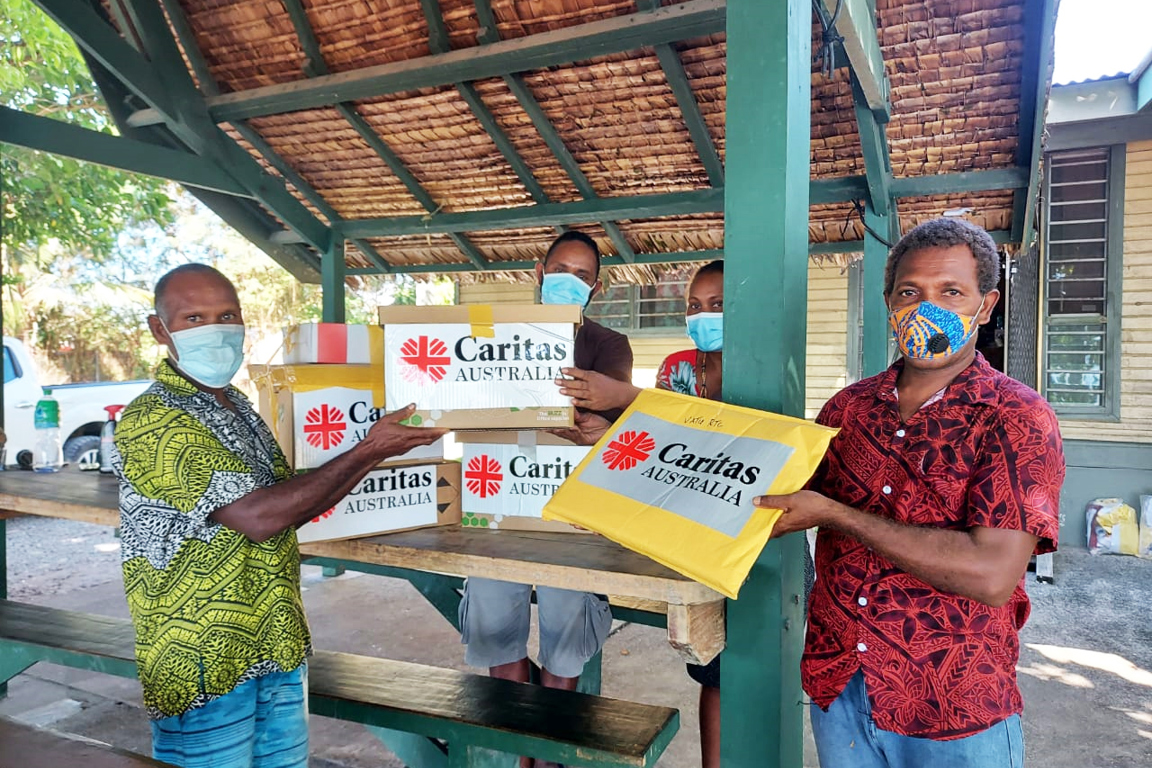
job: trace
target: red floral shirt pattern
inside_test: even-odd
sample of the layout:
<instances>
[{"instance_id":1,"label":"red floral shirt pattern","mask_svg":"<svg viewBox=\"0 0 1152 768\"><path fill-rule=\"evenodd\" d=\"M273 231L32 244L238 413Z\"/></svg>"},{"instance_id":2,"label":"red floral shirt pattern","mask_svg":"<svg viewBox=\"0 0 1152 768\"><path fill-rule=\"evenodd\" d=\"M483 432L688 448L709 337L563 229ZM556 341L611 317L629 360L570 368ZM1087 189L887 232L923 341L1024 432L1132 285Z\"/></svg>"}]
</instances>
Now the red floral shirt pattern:
<instances>
[{"instance_id":1,"label":"red floral shirt pattern","mask_svg":"<svg viewBox=\"0 0 1152 768\"><path fill-rule=\"evenodd\" d=\"M1065 473L1057 419L1049 406L1036 392L998 372L980 357L948 386L942 397L901 423L894 386L901 364L840 391L823 407L817 422L841 428L809 487L850 506L907 524L963 530L976 526L1022 530L1038 536L1037 554L1052 551L1057 544L1059 495ZM862 669L878 727L904 735L945 740L971 735L1023 710L1015 672L1019 651L1018 632L1031 612L1022 577L1007 605L997 608L937 589L903 571L855 539L825 528L819 532L816 557L817 580L810 599L808 632L802 666L804 688L818 705L828 708L858 669Z\"/></svg>"}]
</instances>

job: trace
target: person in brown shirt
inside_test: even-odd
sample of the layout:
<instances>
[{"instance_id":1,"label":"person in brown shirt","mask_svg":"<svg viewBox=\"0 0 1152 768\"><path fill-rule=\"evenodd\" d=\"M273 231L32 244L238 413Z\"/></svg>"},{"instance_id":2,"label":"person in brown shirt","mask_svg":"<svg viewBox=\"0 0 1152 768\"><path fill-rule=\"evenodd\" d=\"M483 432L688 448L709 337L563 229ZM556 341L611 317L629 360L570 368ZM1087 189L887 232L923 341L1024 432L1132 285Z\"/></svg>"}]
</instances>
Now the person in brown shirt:
<instances>
[{"instance_id":1,"label":"person in brown shirt","mask_svg":"<svg viewBox=\"0 0 1152 768\"><path fill-rule=\"evenodd\" d=\"M532 586L471 577L467 578L458 616L468 665L489 668L491 676L528 683L530 666L527 652ZM536 589L540 631L540 681L547 687L575 690L584 664L600 651L610 631L612 616L605 596L540 586ZM554 241L536 270L543 304L576 304L584 308L601 288L599 251L593 239L579 232L565 232ZM620 382L632 381L633 356L627 337L585 318L576 336L574 347L574 364L579 369L595 371ZM521 768L544 768L554 764L521 757ZM612 422L623 412L618 407L595 412Z\"/></svg>"}]
</instances>

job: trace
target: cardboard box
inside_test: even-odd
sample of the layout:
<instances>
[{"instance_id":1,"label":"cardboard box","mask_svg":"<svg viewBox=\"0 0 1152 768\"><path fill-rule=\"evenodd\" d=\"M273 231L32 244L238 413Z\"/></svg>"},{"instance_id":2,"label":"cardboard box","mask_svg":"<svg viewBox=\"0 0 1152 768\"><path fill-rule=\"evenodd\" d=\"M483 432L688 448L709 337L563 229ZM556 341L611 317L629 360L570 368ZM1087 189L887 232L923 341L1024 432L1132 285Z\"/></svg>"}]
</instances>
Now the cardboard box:
<instances>
[{"instance_id":1,"label":"cardboard box","mask_svg":"<svg viewBox=\"0 0 1152 768\"><path fill-rule=\"evenodd\" d=\"M384 326L384 363L386 406L389 411L416 402L422 424L463 430L532 429L571 426L574 409L555 384L561 368L573 366L574 340L581 318L580 307L528 305L469 305L426 307L395 306L379 308L380 323Z\"/></svg>"},{"instance_id":2,"label":"cardboard box","mask_svg":"<svg viewBox=\"0 0 1152 768\"><path fill-rule=\"evenodd\" d=\"M284 332L283 362L290 365L309 364L382 364L383 332L379 326L333 323L304 323L288 327Z\"/></svg>"},{"instance_id":3,"label":"cardboard box","mask_svg":"<svg viewBox=\"0 0 1152 768\"><path fill-rule=\"evenodd\" d=\"M461 518L460 499L460 465L455 462L380 468L369 472L353 491L328 510L299 529L297 533L299 543L347 539L425 527L459 524Z\"/></svg>"},{"instance_id":4,"label":"cardboard box","mask_svg":"<svg viewBox=\"0 0 1152 768\"><path fill-rule=\"evenodd\" d=\"M385 412L374 405L380 398L379 385L383 370L377 366L333 365L254 366L249 367L251 377L258 387L260 413L268 423L295 471L313 469L344 453L363 438L369 429ZM381 466L417 462L440 461L444 459L444 442L442 438L427 446L420 446L403 455L381 462Z\"/></svg>"},{"instance_id":5,"label":"cardboard box","mask_svg":"<svg viewBox=\"0 0 1152 768\"><path fill-rule=\"evenodd\" d=\"M836 430L799 419L660 390L644 389L558 490L544 509L544 518L588 527L734 599L783 512L755 507L752 499L761 494L788 494L800 490L819 465Z\"/></svg>"},{"instance_id":6,"label":"cardboard box","mask_svg":"<svg viewBox=\"0 0 1152 768\"><path fill-rule=\"evenodd\" d=\"M563 522L542 520L542 510L562 483L591 450L591 446L579 446L544 432L461 432L456 436L463 449L463 477L461 489L462 527L471 530L525 530L587 533L587 531Z\"/></svg>"}]
</instances>

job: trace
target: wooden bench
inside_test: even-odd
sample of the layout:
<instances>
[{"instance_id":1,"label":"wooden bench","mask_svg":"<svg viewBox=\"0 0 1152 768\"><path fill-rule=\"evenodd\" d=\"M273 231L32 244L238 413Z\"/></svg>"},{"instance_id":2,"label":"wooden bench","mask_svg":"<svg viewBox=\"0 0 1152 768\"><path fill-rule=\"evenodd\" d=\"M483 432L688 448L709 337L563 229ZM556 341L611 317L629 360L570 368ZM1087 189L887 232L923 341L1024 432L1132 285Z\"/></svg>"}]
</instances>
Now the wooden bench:
<instances>
[{"instance_id":1,"label":"wooden bench","mask_svg":"<svg viewBox=\"0 0 1152 768\"><path fill-rule=\"evenodd\" d=\"M442 740L447 744L447 766L461 768L485 760L479 750L493 750L531 756L572 766L653 766L679 728L679 712L672 709L511 682L432 666L343 653L319 651L309 660L310 709L312 713ZM134 630L127 620L0 600L0 682L6 681L40 661L135 678Z\"/></svg>"},{"instance_id":2,"label":"wooden bench","mask_svg":"<svg viewBox=\"0 0 1152 768\"><path fill-rule=\"evenodd\" d=\"M86 768L174 768L169 763L165 763L90 740L39 729L0 718L0 768L70 768L77 765Z\"/></svg>"}]
</instances>

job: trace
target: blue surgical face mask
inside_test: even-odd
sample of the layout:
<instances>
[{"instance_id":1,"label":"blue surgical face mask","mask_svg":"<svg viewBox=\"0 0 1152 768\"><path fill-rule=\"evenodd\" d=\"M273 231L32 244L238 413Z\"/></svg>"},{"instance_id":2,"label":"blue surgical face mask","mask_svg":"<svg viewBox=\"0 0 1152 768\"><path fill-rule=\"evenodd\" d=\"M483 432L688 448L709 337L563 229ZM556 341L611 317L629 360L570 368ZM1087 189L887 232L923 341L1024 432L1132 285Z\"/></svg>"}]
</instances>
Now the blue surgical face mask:
<instances>
[{"instance_id":1,"label":"blue surgical face mask","mask_svg":"<svg viewBox=\"0 0 1152 768\"><path fill-rule=\"evenodd\" d=\"M723 313L702 312L686 317L687 333L699 351L712 352L721 350L723 346Z\"/></svg>"},{"instance_id":2,"label":"blue surgical face mask","mask_svg":"<svg viewBox=\"0 0 1152 768\"><path fill-rule=\"evenodd\" d=\"M544 274L541 290L541 303L547 305L578 305L584 308L590 300L592 288L577 276L566 272Z\"/></svg>"},{"instance_id":3,"label":"blue surgical face mask","mask_svg":"<svg viewBox=\"0 0 1152 768\"><path fill-rule=\"evenodd\" d=\"M183 374L208 388L219 389L229 384L243 362L243 344L245 336L245 326L237 324L215 324L196 327L173 332L169 331L161 318L161 324L169 334L176 357L176 365Z\"/></svg>"}]
</instances>

